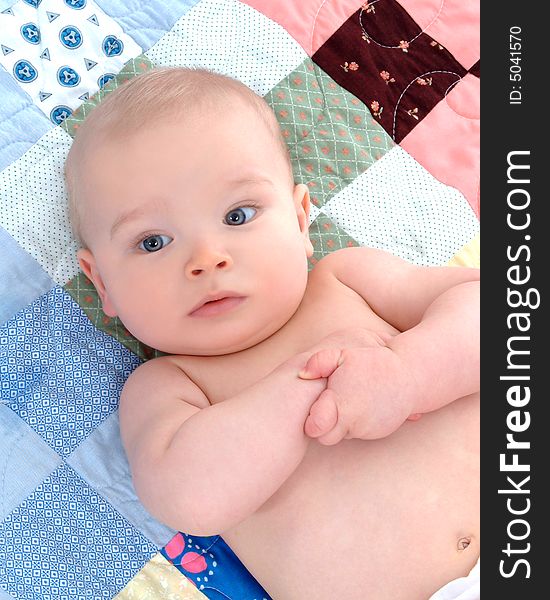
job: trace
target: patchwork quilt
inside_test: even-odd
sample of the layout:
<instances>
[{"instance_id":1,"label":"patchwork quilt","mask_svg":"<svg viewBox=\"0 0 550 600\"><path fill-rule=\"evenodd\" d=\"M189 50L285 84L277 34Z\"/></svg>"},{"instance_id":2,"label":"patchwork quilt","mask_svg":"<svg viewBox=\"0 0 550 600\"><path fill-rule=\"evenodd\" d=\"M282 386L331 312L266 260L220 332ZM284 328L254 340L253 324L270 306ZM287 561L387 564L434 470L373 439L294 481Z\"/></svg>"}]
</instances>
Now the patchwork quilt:
<instances>
[{"instance_id":1,"label":"patchwork quilt","mask_svg":"<svg viewBox=\"0 0 550 600\"><path fill-rule=\"evenodd\" d=\"M274 109L291 153L296 182L308 184L313 202L310 230L315 249L312 266L326 253L351 245L367 245L387 250L419 265L479 264L479 3L475 0L245 0L10 0L0 0L0 369L0 599L153 598L267 600L268 596L219 536L199 538L171 530L152 519L135 496L118 430L117 403L124 381L139 364L157 353L133 339L122 323L103 314L96 293L75 262L76 243L68 222L63 163L79 125L104 97L128 79L157 66L201 66L238 78L264 97Z\"/></svg>"}]
</instances>

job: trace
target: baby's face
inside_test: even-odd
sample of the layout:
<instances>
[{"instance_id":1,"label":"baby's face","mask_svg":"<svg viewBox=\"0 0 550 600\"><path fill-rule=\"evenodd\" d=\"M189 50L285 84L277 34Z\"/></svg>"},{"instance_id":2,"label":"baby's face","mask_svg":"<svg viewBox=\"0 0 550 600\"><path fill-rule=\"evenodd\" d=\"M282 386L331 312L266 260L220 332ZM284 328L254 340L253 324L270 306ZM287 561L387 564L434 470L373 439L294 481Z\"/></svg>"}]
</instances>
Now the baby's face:
<instances>
[{"instance_id":1,"label":"baby's face","mask_svg":"<svg viewBox=\"0 0 550 600\"><path fill-rule=\"evenodd\" d=\"M82 217L89 249L78 252L81 266L98 288L106 315L119 316L128 330L144 343L168 353L206 355L222 354L247 348L267 338L285 324L300 305L307 282L307 257L313 252L307 235L309 199L305 185L292 185L281 149L270 130L252 108L240 106L218 115L219 123L199 115L175 118L122 139L105 142L90 151L80 169Z\"/></svg>"}]
</instances>

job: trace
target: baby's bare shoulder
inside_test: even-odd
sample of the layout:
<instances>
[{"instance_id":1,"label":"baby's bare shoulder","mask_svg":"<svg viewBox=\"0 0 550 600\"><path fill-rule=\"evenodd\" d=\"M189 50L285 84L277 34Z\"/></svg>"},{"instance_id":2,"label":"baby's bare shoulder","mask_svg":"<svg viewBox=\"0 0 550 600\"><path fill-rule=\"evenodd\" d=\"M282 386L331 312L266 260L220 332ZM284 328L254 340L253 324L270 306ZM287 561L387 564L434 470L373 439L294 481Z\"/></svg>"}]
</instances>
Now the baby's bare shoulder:
<instances>
[{"instance_id":1,"label":"baby's bare shoulder","mask_svg":"<svg viewBox=\"0 0 550 600\"><path fill-rule=\"evenodd\" d=\"M167 441L171 439L177 427L195 413L210 405L206 396L171 356L164 356L142 363L130 376L123 387L119 405L120 431L127 454L132 463L138 455L143 458L143 451L149 456L156 456L164 448Z\"/></svg>"},{"instance_id":2,"label":"baby's bare shoulder","mask_svg":"<svg viewBox=\"0 0 550 600\"><path fill-rule=\"evenodd\" d=\"M184 357L175 356L162 356L148 361L139 366L130 376L124 386L123 395L137 395L143 398L149 392L153 398L170 398L182 400L201 407L209 404L201 389L195 384L186 371Z\"/></svg>"},{"instance_id":3,"label":"baby's bare shoulder","mask_svg":"<svg viewBox=\"0 0 550 600\"><path fill-rule=\"evenodd\" d=\"M320 271L329 272L336 274L343 269L359 267L363 269L386 262L396 260L396 257L383 250L362 246L355 246L340 249L330 253L323 257L315 266L315 270L319 269Z\"/></svg>"},{"instance_id":4,"label":"baby's bare shoulder","mask_svg":"<svg viewBox=\"0 0 550 600\"><path fill-rule=\"evenodd\" d=\"M183 401L201 408L209 405L208 400L200 388L194 383L185 370L185 362L179 356L164 356L147 361L139 366L130 376L124 386L121 398L121 404L131 403L135 406L137 402L150 404L153 399L156 405L172 402L176 400Z\"/></svg>"}]
</instances>

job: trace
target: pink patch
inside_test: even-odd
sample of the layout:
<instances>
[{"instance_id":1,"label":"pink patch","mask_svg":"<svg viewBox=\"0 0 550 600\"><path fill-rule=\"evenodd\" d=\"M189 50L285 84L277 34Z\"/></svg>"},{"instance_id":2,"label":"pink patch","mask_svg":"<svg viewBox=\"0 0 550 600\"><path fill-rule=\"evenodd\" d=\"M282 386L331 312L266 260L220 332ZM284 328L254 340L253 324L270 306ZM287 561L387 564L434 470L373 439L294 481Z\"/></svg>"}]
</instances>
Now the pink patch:
<instances>
[{"instance_id":1,"label":"pink patch","mask_svg":"<svg viewBox=\"0 0 550 600\"><path fill-rule=\"evenodd\" d=\"M177 533L168 543L165 547L165 550L169 558L173 559L177 556L182 553L185 547L185 539L181 533Z\"/></svg>"},{"instance_id":2,"label":"pink patch","mask_svg":"<svg viewBox=\"0 0 550 600\"><path fill-rule=\"evenodd\" d=\"M187 552L182 558L180 562L182 568L189 572L194 573L199 573L203 571L207 568L206 562L203 556L198 554L195 552Z\"/></svg>"}]
</instances>

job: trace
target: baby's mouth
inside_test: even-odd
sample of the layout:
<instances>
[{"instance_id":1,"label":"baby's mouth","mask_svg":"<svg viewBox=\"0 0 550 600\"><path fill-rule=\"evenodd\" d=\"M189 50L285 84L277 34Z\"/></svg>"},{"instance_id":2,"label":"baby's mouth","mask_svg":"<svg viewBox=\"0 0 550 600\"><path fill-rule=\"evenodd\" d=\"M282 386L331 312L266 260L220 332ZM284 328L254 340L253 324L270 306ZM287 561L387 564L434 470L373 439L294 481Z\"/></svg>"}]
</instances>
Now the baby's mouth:
<instances>
[{"instance_id":1,"label":"baby's mouth","mask_svg":"<svg viewBox=\"0 0 550 600\"><path fill-rule=\"evenodd\" d=\"M245 300L245 296L241 296L231 293L225 293L225 292L203 299L189 314L191 317L211 317L226 313L241 304Z\"/></svg>"}]
</instances>

